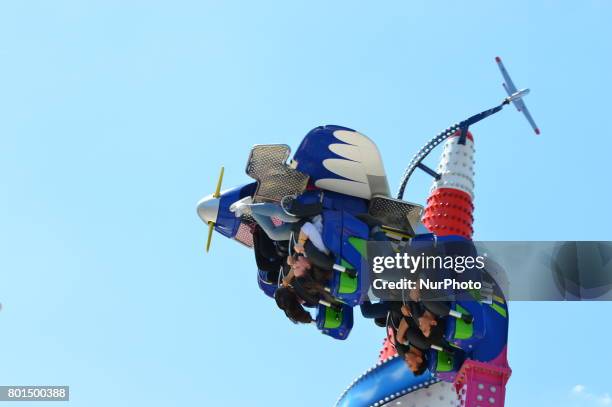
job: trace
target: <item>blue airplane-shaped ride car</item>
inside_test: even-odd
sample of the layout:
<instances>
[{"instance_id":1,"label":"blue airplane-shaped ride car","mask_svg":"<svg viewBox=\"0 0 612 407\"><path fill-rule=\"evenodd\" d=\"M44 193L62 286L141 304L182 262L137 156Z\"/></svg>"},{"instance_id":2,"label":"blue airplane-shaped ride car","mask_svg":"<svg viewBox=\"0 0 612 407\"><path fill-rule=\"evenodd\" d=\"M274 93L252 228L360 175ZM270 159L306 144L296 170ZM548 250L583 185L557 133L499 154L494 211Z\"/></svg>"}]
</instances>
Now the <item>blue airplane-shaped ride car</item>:
<instances>
[{"instance_id":1,"label":"blue airplane-shaped ride car","mask_svg":"<svg viewBox=\"0 0 612 407\"><path fill-rule=\"evenodd\" d=\"M340 306L332 307L324 301L318 305L317 327L324 333L338 339L346 339L353 325L352 307L359 304L362 295L361 286L364 280L355 276L361 269L371 228L356 215L368 213L378 218L386 218L385 232L399 236L414 237L417 232L426 232L420 222L421 206L390 197L390 191L382 160L377 147L367 136L346 127L329 125L315 128L306 135L291 159L289 146L280 144L254 146L248 158L246 173L256 181L243 186L221 191L222 172L215 192L198 202L197 211L201 219L209 225L208 250L213 230L248 247L258 246L255 251L258 268L258 281L260 288L271 297L278 286L278 269L282 264L268 264L261 259L263 251L280 249L267 242L261 243L256 222L248 215L237 216L229 209L232 204L248 196L255 202L279 202L286 197L295 197L295 201L304 204L319 203L323 222L323 240L334 256L333 278L328 290ZM399 221L389 222L393 214Z\"/></svg>"}]
</instances>

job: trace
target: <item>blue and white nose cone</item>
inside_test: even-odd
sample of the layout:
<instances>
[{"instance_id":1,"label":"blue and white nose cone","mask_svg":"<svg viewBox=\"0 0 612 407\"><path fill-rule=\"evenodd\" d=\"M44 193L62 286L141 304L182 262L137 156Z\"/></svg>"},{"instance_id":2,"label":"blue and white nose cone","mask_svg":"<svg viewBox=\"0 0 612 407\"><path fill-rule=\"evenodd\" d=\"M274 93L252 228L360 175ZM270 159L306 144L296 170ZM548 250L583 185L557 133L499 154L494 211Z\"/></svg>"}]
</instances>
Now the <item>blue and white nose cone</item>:
<instances>
[{"instance_id":1,"label":"blue and white nose cone","mask_svg":"<svg viewBox=\"0 0 612 407\"><path fill-rule=\"evenodd\" d=\"M220 198L215 196L212 194L203 198L198 202L197 207L197 211L198 215L204 223L208 224L210 222L216 223L219 211L220 202Z\"/></svg>"}]
</instances>

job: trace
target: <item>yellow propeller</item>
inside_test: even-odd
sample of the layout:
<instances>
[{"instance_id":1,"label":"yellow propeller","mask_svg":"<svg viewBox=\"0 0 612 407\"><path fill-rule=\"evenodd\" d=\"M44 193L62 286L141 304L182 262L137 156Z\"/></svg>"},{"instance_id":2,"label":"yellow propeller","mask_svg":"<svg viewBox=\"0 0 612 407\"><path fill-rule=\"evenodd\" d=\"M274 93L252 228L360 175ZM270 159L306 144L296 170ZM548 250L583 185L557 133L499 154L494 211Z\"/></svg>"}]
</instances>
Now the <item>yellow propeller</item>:
<instances>
[{"instance_id":1,"label":"yellow propeller","mask_svg":"<svg viewBox=\"0 0 612 407\"><path fill-rule=\"evenodd\" d=\"M216 198L220 197L220 192L223 178L224 174L224 167L222 166L221 168L219 177L215 192L212 196Z\"/></svg>"},{"instance_id":2,"label":"yellow propeller","mask_svg":"<svg viewBox=\"0 0 612 407\"><path fill-rule=\"evenodd\" d=\"M208 225L208 235L206 245L206 252L209 252L210 247L213 233L215 224L215 222L209 220ZM222 166L221 168L219 177L215 191L213 194L213 198L218 198L222 195L220 194L224 172L224 167Z\"/></svg>"},{"instance_id":3,"label":"yellow propeller","mask_svg":"<svg viewBox=\"0 0 612 407\"><path fill-rule=\"evenodd\" d=\"M206 246L206 252L209 252L212 237L214 229L215 223L211 221L211 222L208 223L209 228L208 229L208 236Z\"/></svg>"}]
</instances>

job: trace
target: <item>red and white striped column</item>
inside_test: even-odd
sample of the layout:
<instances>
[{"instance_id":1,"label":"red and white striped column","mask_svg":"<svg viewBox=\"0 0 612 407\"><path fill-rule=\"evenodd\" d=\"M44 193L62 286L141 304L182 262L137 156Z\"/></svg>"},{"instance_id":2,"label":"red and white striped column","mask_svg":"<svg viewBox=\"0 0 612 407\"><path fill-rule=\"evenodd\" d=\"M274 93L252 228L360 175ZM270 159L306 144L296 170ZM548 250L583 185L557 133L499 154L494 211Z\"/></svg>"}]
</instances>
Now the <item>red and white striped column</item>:
<instances>
[{"instance_id":1,"label":"red and white striped column","mask_svg":"<svg viewBox=\"0 0 612 407\"><path fill-rule=\"evenodd\" d=\"M423 224L433 233L438 236L461 236L467 239L471 239L473 234L474 188L474 142L472 134L468 131L465 144L459 144L459 130L453 136L449 137L445 143L440 161L436 171L441 177L433 183L423 216Z\"/></svg>"}]
</instances>

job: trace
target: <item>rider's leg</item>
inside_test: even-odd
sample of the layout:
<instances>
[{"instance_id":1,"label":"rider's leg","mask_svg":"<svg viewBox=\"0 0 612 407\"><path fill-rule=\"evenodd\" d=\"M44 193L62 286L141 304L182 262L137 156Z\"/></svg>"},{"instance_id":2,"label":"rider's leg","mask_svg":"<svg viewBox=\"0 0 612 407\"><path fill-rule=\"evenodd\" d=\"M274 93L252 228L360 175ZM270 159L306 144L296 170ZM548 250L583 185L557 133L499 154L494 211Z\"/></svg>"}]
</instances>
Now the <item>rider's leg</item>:
<instances>
[{"instance_id":1,"label":"rider's leg","mask_svg":"<svg viewBox=\"0 0 612 407\"><path fill-rule=\"evenodd\" d=\"M258 203L254 204L250 204L249 206L253 214L257 213L259 215L271 217L275 217L279 219L285 223L294 223L299 221L301 219L298 217L292 216L286 213L278 204L270 203Z\"/></svg>"},{"instance_id":2,"label":"rider's leg","mask_svg":"<svg viewBox=\"0 0 612 407\"><path fill-rule=\"evenodd\" d=\"M275 225L272 220L272 216L276 216L273 209L267 206L258 206L261 205L269 205L267 204L257 204L252 207L251 214L253 218L267 234L270 239L277 241L289 240L292 230L292 223L284 223L278 226Z\"/></svg>"}]
</instances>

